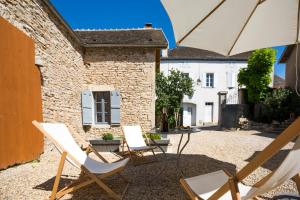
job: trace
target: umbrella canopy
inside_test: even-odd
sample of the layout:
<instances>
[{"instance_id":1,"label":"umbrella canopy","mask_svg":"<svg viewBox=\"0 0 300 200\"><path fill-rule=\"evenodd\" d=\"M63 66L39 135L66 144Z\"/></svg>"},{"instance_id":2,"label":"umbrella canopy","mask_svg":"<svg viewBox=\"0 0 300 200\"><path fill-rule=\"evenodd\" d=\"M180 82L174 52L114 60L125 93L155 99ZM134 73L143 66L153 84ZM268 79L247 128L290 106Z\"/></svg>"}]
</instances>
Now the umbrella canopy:
<instances>
[{"instance_id":1,"label":"umbrella canopy","mask_svg":"<svg viewBox=\"0 0 300 200\"><path fill-rule=\"evenodd\" d=\"M209 50L228 56L256 49L277 46L293 44L298 43L300 38L299 31L299 16L300 0L161 0L171 20L173 27L177 45Z\"/></svg>"}]
</instances>

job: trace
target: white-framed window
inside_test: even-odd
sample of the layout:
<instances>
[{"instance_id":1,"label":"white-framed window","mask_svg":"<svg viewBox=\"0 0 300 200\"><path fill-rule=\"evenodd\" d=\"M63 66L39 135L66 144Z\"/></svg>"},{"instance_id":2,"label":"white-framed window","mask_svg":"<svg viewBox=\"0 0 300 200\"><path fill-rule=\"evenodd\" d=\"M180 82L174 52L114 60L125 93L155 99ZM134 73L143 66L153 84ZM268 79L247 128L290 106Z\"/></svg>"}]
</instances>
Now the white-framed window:
<instances>
[{"instance_id":1,"label":"white-framed window","mask_svg":"<svg viewBox=\"0 0 300 200\"><path fill-rule=\"evenodd\" d=\"M94 102L94 124L110 124L111 112L110 113L111 108L110 101L110 91L104 91L99 92L93 92Z\"/></svg>"},{"instance_id":2,"label":"white-framed window","mask_svg":"<svg viewBox=\"0 0 300 200\"><path fill-rule=\"evenodd\" d=\"M82 93L82 121L83 125L120 125L120 100L121 100L119 91L98 91L84 90Z\"/></svg>"},{"instance_id":3,"label":"white-framed window","mask_svg":"<svg viewBox=\"0 0 300 200\"><path fill-rule=\"evenodd\" d=\"M214 73L206 73L206 85L205 86L209 88L213 88L214 86Z\"/></svg>"}]
</instances>

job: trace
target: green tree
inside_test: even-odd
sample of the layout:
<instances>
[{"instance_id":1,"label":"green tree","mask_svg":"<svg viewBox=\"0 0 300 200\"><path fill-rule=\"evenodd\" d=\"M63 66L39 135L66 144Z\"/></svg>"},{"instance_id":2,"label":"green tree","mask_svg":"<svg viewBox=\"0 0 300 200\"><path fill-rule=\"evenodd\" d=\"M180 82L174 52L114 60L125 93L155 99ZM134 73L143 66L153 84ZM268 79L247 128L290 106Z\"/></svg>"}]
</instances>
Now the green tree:
<instances>
[{"instance_id":1,"label":"green tree","mask_svg":"<svg viewBox=\"0 0 300 200\"><path fill-rule=\"evenodd\" d=\"M168 112L168 120L170 124L170 126L173 126L175 122L174 117L174 112L175 110L180 108L182 100L184 96L184 95L193 96L194 91L193 88L193 80L187 76L183 73L177 70L171 70L170 75L165 77L163 73L158 73L156 77L156 97L157 95L156 104L156 115L161 115L162 111L163 108L167 108Z\"/></svg>"},{"instance_id":2,"label":"green tree","mask_svg":"<svg viewBox=\"0 0 300 200\"><path fill-rule=\"evenodd\" d=\"M262 49L254 51L251 55L248 60L248 64L247 68L241 69L238 75L238 82L240 86L245 86L248 91L248 99L250 103L254 103L261 102L264 98L268 92L268 85L272 82L271 75L272 71L276 56L275 58L276 50L269 48L265 48L267 49Z\"/></svg>"}]
</instances>

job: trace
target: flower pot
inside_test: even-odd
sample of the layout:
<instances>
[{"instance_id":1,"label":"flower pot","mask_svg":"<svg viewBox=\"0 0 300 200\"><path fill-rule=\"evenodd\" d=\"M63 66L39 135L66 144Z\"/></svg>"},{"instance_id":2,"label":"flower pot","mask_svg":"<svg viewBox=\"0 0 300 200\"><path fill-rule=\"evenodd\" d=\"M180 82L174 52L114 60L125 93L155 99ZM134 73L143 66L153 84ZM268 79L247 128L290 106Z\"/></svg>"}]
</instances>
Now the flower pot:
<instances>
[{"instance_id":1,"label":"flower pot","mask_svg":"<svg viewBox=\"0 0 300 200\"><path fill-rule=\"evenodd\" d=\"M98 139L94 139L89 141L92 146L93 146L96 151L101 152L119 152L119 148L121 144L121 140L120 139L116 140L106 140Z\"/></svg>"},{"instance_id":2,"label":"flower pot","mask_svg":"<svg viewBox=\"0 0 300 200\"><path fill-rule=\"evenodd\" d=\"M172 145L170 144L170 140L168 139L162 139L160 140L154 140L156 144L162 148L166 153L168 149L168 146ZM156 146L150 139L149 143L150 141L150 146ZM156 147L155 152L157 152L161 151L158 147L157 149Z\"/></svg>"}]
</instances>

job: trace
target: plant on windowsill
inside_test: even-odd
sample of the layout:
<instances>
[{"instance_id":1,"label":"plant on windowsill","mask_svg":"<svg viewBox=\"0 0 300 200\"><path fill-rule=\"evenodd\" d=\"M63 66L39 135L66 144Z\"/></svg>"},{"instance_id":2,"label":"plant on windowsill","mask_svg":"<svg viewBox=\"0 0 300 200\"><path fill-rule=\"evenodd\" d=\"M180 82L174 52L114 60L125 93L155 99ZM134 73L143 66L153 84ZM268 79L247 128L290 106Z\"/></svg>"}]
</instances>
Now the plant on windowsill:
<instances>
[{"instance_id":1,"label":"plant on windowsill","mask_svg":"<svg viewBox=\"0 0 300 200\"><path fill-rule=\"evenodd\" d=\"M101 139L96 139L90 140L90 144L99 152L118 152L121 144L121 139L117 137L114 137L112 133L104 133Z\"/></svg>"},{"instance_id":2,"label":"plant on windowsill","mask_svg":"<svg viewBox=\"0 0 300 200\"><path fill-rule=\"evenodd\" d=\"M102 139L106 141L111 140L113 140L113 136L112 133L105 133L104 135L103 133Z\"/></svg>"}]
</instances>

